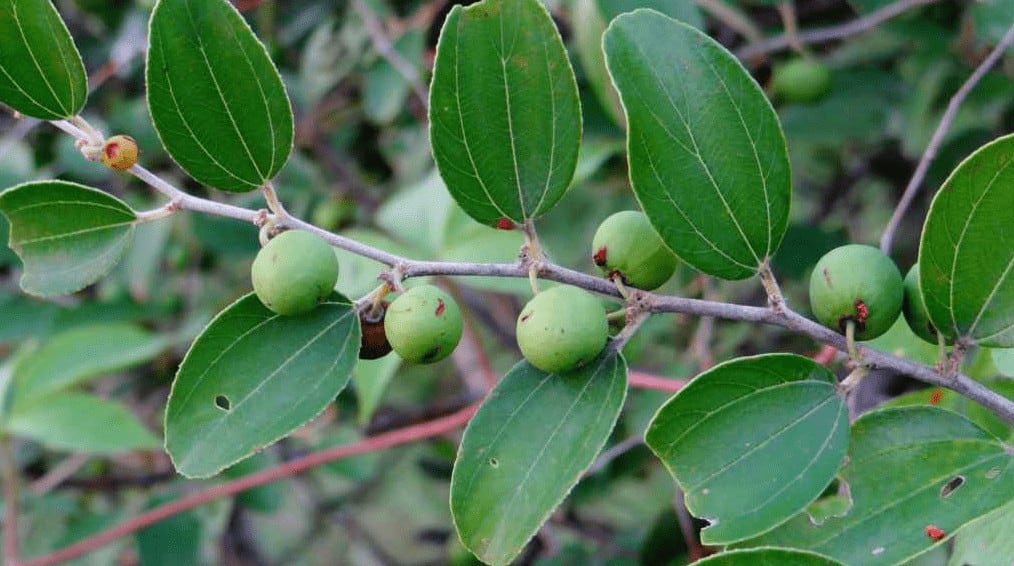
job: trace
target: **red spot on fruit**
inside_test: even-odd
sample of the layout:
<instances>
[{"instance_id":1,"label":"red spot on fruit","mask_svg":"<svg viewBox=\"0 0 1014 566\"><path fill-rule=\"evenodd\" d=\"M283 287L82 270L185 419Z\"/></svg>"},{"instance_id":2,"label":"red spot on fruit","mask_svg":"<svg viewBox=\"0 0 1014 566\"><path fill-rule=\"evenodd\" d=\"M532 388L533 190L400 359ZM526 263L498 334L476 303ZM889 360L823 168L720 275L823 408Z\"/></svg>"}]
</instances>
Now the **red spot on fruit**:
<instances>
[{"instance_id":1,"label":"red spot on fruit","mask_svg":"<svg viewBox=\"0 0 1014 566\"><path fill-rule=\"evenodd\" d=\"M445 309L445 304L443 300L442 299L438 299L438 305L435 311L435 316L440 316L444 313Z\"/></svg>"},{"instance_id":2,"label":"red spot on fruit","mask_svg":"<svg viewBox=\"0 0 1014 566\"><path fill-rule=\"evenodd\" d=\"M118 143L112 142L114 143L107 143L104 149L106 156L110 159L114 159L118 152L120 147Z\"/></svg>"},{"instance_id":3,"label":"red spot on fruit","mask_svg":"<svg viewBox=\"0 0 1014 566\"><path fill-rule=\"evenodd\" d=\"M594 253L593 258L594 263L598 266L605 266L607 259L607 248L605 247L600 248Z\"/></svg>"},{"instance_id":4,"label":"red spot on fruit","mask_svg":"<svg viewBox=\"0 0 1014 566\"><path fill-rule=\"evenodd\" d=\"M927 536L934 541L938 541L944 538L946 535L945 531L936 526L931 524L926 526L924 530L926 535Z\"/></svg>"},{"instance_id":5,"label":"red spot on fruit","mask_svg":"<svg viewBox=\"0 0 1014 566\"><path fill-rule=\"evenodd\" d=\"M943 397L943 390L940 388L935 388L932 392L929 399L929 403L932 405L938 405L941 401Z\"/></svg>"},{"instance_id":6,"label":"red spot on fruit","mask_svg":"<svg viewBox=\"0 0 1014 566\"><path fill-rule=\"evenodd\" d=\"M864 325L867 321L869 314L869 310L865 303L862 299L856 299L854 304L856 311L856 322L860 325Z\"/></svg>"},{"instance_id":7,"label":"red spot on fruit","mask_svg":"<svg viewBox=\"0 0 1014 566\"><path fill-rule=\"evenodd\" d=\"M512 230L515 228L515 224L509 219L505 217L502 217L496 221L496 227L501 230Z\"/></svg>"}]
</instances>

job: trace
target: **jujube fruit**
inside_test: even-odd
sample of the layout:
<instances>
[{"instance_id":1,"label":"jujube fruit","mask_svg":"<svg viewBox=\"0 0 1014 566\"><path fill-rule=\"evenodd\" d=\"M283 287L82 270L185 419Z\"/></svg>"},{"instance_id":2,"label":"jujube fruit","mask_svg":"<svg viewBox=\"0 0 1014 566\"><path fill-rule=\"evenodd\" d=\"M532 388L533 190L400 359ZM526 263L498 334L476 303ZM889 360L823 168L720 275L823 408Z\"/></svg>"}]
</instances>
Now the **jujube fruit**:
<instances>
[{"instance_id":1,"label":"jujube fruit","mask_svg":"<svg viewBox=\"0 0 1014 566\"><path fill-rule=\"evenodd\" d=\"M393 301L387 309L384 324L387 338L395 352L406 361L421 363L434 363L449 356L460 340L462 333L462 319L459 307L451 297L438 287L431 285L420 285L410 289Z\"/></svg>"},{"instance_id":2,"label":"jujube fruit","mask_svg":"<svg viewBox=\"0 0 1014 566\"><path fill-rule=\"evenodd\" d=\"M919 281L919 266L917 262L910 269L904 279L903 315L912 332L922 339L932 344L938 344L937 330L931 322L922 297ZM953 339L946 342L953 343Z\"/></svg>"},{"instance_id":3,"label":"jujube fruit","mask_svg":"<svg viewBox=\"0 0 1014 566\"><path fill-rule=\"evenodd\" d=\"M282 233L270 240L257 254L251 268L251 277L256 295L267 308L281 315L293 315L309 312L331 294L337 280L339 269L338 261L333 249L326 241L312 233L300 230L291 230Z\"/></svg>"},{"instance_id":4,"label":"jujube fruit","mask_svg":"<svg viewBox=\"0 0 1014 566\"><path fill-rule=\"evenodd\" d=\"M831 71L824 65L818 61L810 58L800 57L789 61L775 67L772 76L771 86L774 93L789 102L810 103L821 99L831 90Z\"/></svg>"},{"instance_id":5,"label":"jujube fruit","mask_svg":"<svg viewBox=\"0 0 1014 566\"><path fill-rule=\"evenodd\" d=\"M581 366L596 358L605 346L608 336L608 326L605 311L600 302L585 290L573 286L563 285L540 292L528 302L519 315L516 328L518 344L523 355L536 368L552 373L565 372Z\"/></svg>"},{"instance_id":6,"label":"jujube fruit","mask_svg":"<svg viewBox=\"0 0 1014 566\"><path fill-rule=\"evenodd\" d=\"M817 263L811 276L809 290L811 308L818 321L830 328L845 334L848 321L854 322L856 340L869 340L884 334L900 316L904 292L902 278L898 269L892 260L877 249L870 246L853 244L839 247L825 254Z\"/></svg>"},{"instance_id":7,"label":"jujube fruit","mask_svg":"<svg viewBox=\"0 0 1014 566\"><path fill-rule=\"evenodd\" d=\"M114 135L106 140L101 151L101 162L108 167L118 170L127 170L137 163L139 152L138 144L132 137L124 135Z\"/></svg>"},{"instance_id":8,"label":"jujube fruit","mask_svg":"<svg viewBox=\"0 0 1014 566\"><path fill-rule=\"evenodd\" d=\"M385 328L386 310L389 306L388 301L383 301L375 313L368 309L360 313L361 341L361 347L359 353L359 359L370 360L381 358L392 351L392 346L387 338Z\"/></svg>"},{"instance_id":9,"label":"jujube fruit","mask_svg":"<svg viewBox=\"0 0 1014 566\"><path fill-rule=\"evenodd\" d=\"M599 226L593 238L592 247L593 262L608 275L618 273L626 284L644 290L653 290L665 283L672 275L678 262L675 256L665 245L644 214L637 211L620 211L606 218Z\"/></svg>"}]
</instances>

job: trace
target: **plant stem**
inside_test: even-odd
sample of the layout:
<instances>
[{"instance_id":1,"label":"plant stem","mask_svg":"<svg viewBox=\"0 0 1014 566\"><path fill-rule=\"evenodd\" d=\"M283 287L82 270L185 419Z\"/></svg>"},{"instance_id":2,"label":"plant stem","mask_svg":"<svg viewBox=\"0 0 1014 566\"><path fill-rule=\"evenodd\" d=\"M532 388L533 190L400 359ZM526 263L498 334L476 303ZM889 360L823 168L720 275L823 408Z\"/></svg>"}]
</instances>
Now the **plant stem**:
<instances>
[{"instance_id":1,"label":"plant stem","mask_svg":"<svg viewBox=\"0 0 1014 566\"><path fill-rule=\"evenodd\" d=\"M2 474L4 501L3 540L4 547L3 552L4 566L15 566L19 564L18 506L18 490L19 474L14 458L10 437L4 433L0 438L0 467L2 467Z\"/></svg>"},{"instance_id":2,"label":"plant stem","mask_svg":"<svg viewBox=\"0 0 1014 566\"><path fill-rule=\"evenodd\" d=\"M961 105L971 91L1000 58L1014 40L1014 25L1012 23L1001 40L961 86L951 99L940 121L918 163L915 172L906 187L882 235L879 247L884 254L890 254L894 238L901 221L923 182L930 166L937 154L946 134L949 130Z\"/></svg>"}]
</instances>

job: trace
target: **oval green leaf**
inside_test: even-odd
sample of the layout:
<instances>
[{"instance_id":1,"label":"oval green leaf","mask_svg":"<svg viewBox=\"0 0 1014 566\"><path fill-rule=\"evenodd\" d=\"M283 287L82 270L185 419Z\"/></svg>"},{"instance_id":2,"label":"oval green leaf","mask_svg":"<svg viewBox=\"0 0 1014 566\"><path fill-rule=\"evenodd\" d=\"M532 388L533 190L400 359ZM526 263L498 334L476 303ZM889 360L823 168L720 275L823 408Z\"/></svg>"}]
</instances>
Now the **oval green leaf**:
<instances>
[{"instance_id":1,"label":"oval green leaf","mask_svg":"<svg viewBox=\"0 0 1014 566\"><path fill-rule=\"evenodd\" d=\"M545 213L563 196L573 177L577 162L582 124L576 80L561 39L548 12L539 0L485 0L467 7L455 6L446 19L438 44L430 96L430 131L433 153L440 172L451 194L462 208L478 222L493 226L501 217L520 223Z\"/></svg>"},{"instance_id":2,"label":"oval green leaf","mask_svg":"<svg viewBox=\"0 0 1014 566\"><path fill-rule=\"evenodd\" d=\"M27 183L10 188L0 194L0 209L11 225L9 245L23 261L25 271L20 282L22 288L32 295L47 296L73 293L95 282L113 268L122 256L132 237L136 215L124 202L102 191L74 183L53 180Z\"/></svg>"},{"instance_id":3,"label":"oval green leaf","mask_svg":"<svg viewBox=\"0 0 1014 566\"><path fill-rule=\"evenodd\" d=\"M656 453L685 492L687 508L695 515L713 523L700 533L704 544L726 544L758 535L792 518L817 498L831 482L846 452L848 437L848 410L837 392L833 373L808 358L789 354L770 354L732 360L701 374L658 410L645 435L646 444Z\"/></svg>"},{"instance_id":4,"label":"oval green leaf","mask_svg":"<svg viewBox=\"0 0 1014 566\"><path fill-rule=\"evenodd\" d=\"M843 566L841 563L825 556L809 552L784 548L757 548L759 549L738 550L723 552L693 563L702 566Z\"/></svg>"},{"instance_id":5,"label":"oval green leaf","mask_svg":"<svg viewBox=\"0 0 1014 566\"><path fill-rule=\"evenodd\" d=\"M46 397L35 402L15 407L9 416L4 428L15 435L34 440L50 448L78 453L113 453L131 450L152 449L158 447L158 441L123 405L83 393L66 392Z\"/></svg>"},{"instance_id":6,"label":"oval green leaf","mask_svg":"<svg viewBox=\"0 0 1014 566\"><path fill-rule=\"evenodd\" d=\"M622 357L608 349L596 361L583 368L564 374L548 374L522 361L505 375L470 422L463 436L451 480L451 511L459 535L464 545L484 562L495 565L506 565L516 556L590 466L608 438L622 407L626 392L627 366Z\"/></svg>"},{"instance_id":7,"label":"oval green leaf","mask_svg":"<svg viewBox=\"0 0 1014 566\"><path fill-rule=\"evenodd\" d=\"M165 339L133 324L121 323L90 324L59 333L19 362L14 369L16 384L14 395L15 406L40 398L79 383L150 361L166 347Z\"/></svg>"},{"instance_id":8,"label":"oval green leaf","mask_svg":"<svg viewBox=\"0 0 1014 566\"><path fill-rule=\"evenodd\" d=\"M79 53L63 21L50 0L0 0L0 46L0 101L24 115L46 120L59 120L76 116L84 106L88 92L86 72Z\"/></svg>"},{"instance_id":9,"label":"oval green leaf","mask_svg":"<svg viewBox=\"0 0 1014 566\"><path fill-rule=\"evenodd\" d=\"M151 17L146 75L148 104L155 127L163 144L175 161L195 179L203 184L227 191L242 192L257 189L279 172L290 154L293 142L293 119L291 107L280 76L264 47L234 7L225 0L159 0Z\"/></svg>"},{"instance_id":10,"label":"oval green leaf","mask_svg":"<svg viewBox=\"0 0 1014 566\"><path fill-rule=\"evenodd\" d=\"M360 344L358 317L348 300L336 295L308 314L299 316L281 316L267 310L252 292L222 311L194 342L180 366L167 404L165 421L166 448L178 471L187 477L205 477L213 475L262 448L273 443L319 414L347 384L356 361Z\"/></svg>"},{"instance_id":11,"label":"oval green leaf","mask_svg":"<svg viewBox=\"0 0 1014 566\"><path fill-rule=\"evenodd\" d=\"M700 271L726 279L741 279L751 276L778 247L787 227L791 193L791 176L785 140L776 116L766 96L736 58L704 33L656 12L642 9L616 17L607 29L603 42L608 69L623 104L628 127L627 140L630 179L639 203L666 244L686 262Z\"/></svg>"},{"instance_id":12,"label":"oval green leaf","mask_svg":"<svg viewBox=\"0 0 1014 566\"><path fill-rule=\"evenodd\" d=\"M934 407L912 406L879 410L863 415L853 424L848 463L839 475L848 486L853 505L843 517L829 517L820 525L813 524L807 515L801 515L777 529L746 544L789 546L815 551L846 563L868 566L894 565L925 551L939 542L927 536L925 528L932 525L951 535L964 525L1014 499L1014 450L956 413Z\"/></svg>"},{"instance_id":13,"label":"oval green leaf","mask_svg":"<svg viewBox=\"0 0 1014 566\"><path fill-rule=\"evenodd\" d=\"M983 146L962 162L945 182L933 200L923 229L919 254L920 284L931 322L946 335L967 337L984 346L1005 348L1014 347L1014 232L1010 228L1014 203L1014 135L1008 135Z\"/></svg>"}]
</instances>

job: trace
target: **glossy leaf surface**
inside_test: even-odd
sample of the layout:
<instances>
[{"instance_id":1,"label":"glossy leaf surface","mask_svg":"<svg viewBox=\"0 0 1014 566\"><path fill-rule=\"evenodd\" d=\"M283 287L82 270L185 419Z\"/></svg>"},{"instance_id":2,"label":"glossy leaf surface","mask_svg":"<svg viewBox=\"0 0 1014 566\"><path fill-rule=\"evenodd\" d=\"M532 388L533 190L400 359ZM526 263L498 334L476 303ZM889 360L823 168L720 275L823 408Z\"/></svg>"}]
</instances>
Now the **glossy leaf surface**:
<instances>
[{"instance_id":1,"label":"glossy leaf surface","mask_svg":"<svg viewBox=\"0 0 1014 566\"><path fill-rule=\"evenodd\" d=\"M561 39L550 16L539 0L485 0L467 7L455 6L447 17L439 40L430 95L430 132L434 158L450 192L466 212L481 224L494 225L501 216L519 223L547 212L562 196L570 184L576 167L581 133L581 114L576 81Z\"/></svg>"},{"instance_id":2,"label":"glossy leaf surface","mask_svg":"<svg viewBox=\"0 0 1014 566\"><path fill-rule=\"evenodd\" d=\"M920 284L931 321L944 335L969 337L981 345L992 347L1014 347L1014 230L1010 230L1014 203L1014 135L1008 135L985 145L962 162L949 177L934 198L923 229L919 254Z\"/></svg>"},{"instance_id":3,"label":"glossy leaf surface","mask_svg":"<svg viewBox=\"0 0 1014 566\"><path fill-rule=\"evenodd\" d=\"M949 536L972 520L997 508L1014 499L1014 455L1011 448L958 414L932 407L914 406L879 410L863 415L853 424L848 462L841 472L841 479L848 484L853 506L843 517L832 517L816 526L804 514L748 544L790 546L812 550L849 564L875 566L896 564L942 543L927 537L926 526L935 526Z\"/></svg>"},{"instance_id":4,"label":"glossy leaf surface","mask_svg":"<svg viewBox=\"0 0 1014 566\"><path fill-rule=\"evenodd\" d=\"M631 182L639 203L667 245L688 264L703 272L726 279L741 279L751 276L776 249L786 231L791 193L791 178L785 140L773 108L755 81L732 54L699 30L650 10L638 10L617 17L606 30L603 42L608 69L623 103L627 124L627 147Z\"/></svg>"},{"instance_id":5,"label":"glossy leaf surface","mask_svg":"<svg viewBox=\"0 0 1014 566\"><path fill-rule=\"evenodd\" d=\"M619 414L626 392L627 367L623 358L608 351L586 367L564 374L548 374L523 361L505 375L470 422L460 445L451 483L451 510L458 533L465 546L485 562L496 565L509 564L577 482L606 442Z\"/></svg>"},{"instance_id":6,"label":"glossy leaf surface","mask_svg":"<svg viewBox=\"0 0 1014 566\"><path fill-rule=\"evenodd\" d=\"M293 115L281 78L263 46L235 8L225 0L160 0L152 13L146 74L148 104L155 127L164 145L175 161L195 179L204 184L227 191L242 192L256 189L275 176L286 162L293 144Z\"/></svg>"},{"instance_id":7,"label":"glossy leaf surface","mask_svg":"<svg viewBox=\"0 0 1014 566\"><path fill-rule=\"evenodd\" d=\"M20 284L26 292L41 296L48 296L73 293L94 282L104 275L119 261L131 239L136 215L124 202L102 191L74 183L53 180L24 183L0 193L0 210L11 224L9 245L22 260L25 270Z\"/></svg>"},{"instance_id":8,"label":"glossy leaf surface","mask_svg":"<svg viewBox=\"0 0 1014 566\"><path fill-rule=\"evenodd\" d=\"M0 64L0 101L24 115L46 120L58 120L72 117L79 113L86 101L88 88L84 65L65 24L49 0L0 0Z\"/></svg>"},{"instance_id":9,"label":"glossy leaf surface","mask_svg":"<svg viewBox=\"0 0 1014 566\"><path fill-rule=\"evenodd\" d=\"M348 383L357 358L360 341L358 318L347 300L336 295L309 313L298 316L280 316L265 308L254 294L249 294L222 311L193 343L178 371L166 409L166 447L178 471L189 477L204 477L212 475L276 441L320 413Z\"/></svg>"},{"instance_id":10,"label":"glossy leaf surface","mask_svg":"<svg viewBox=\"0 0 1014 566\"><path fill-rule=\"evenodd\" d=\"M834 375L808 358L786 354L772 354L727 361L698 376L657 412L645 435L647 445L659 456L686 494L687 508L695 515L713 522L700 533L705 544L725 544L755 536L788 520L814 501L831 482L846 452L848 440L848 417L846 405L836 391Z\"/></svg>"}]
</instances>

